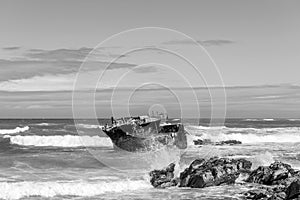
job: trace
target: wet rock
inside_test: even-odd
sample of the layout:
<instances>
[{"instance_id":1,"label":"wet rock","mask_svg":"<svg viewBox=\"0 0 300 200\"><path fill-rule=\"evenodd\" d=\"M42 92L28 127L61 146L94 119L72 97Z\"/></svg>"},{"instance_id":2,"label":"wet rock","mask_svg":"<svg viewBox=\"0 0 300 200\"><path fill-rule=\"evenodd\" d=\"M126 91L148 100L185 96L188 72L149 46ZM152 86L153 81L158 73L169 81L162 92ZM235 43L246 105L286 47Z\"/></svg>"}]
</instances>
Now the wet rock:
<instances>
[{"instance_id":1,"label":"wet rock","mask_svg":"<svg viewBox=\"0 0 300 200\"><path fill-rule=\"evenodd\" d=\"M212 142L211 140L207 139L196 139L198 140L193 140L195 146L196 145L234 145L241 144L243 143L237 140L228 140L217 142Z\"/></svg>"},{"instance_id":2,"label":"wet rock","mask_svg":"<svg viewBox=\"0 0 300 200\"><path fill-rule=\"evenodd\" d=\"M252 171L246 181L248 182L261 184L271 186L272 190L262 188L259 192L263 193L256 196L254 195L249 195L249 191L243 195L248 198L253 197L253 199L281 200L288 199L294 199L299 197L300 193L300 173L292 169L290 165L280 162L276 161L269 166L259 166L256 170ZM261 194L266 194L268 198L265 197Z\"/></svg>"},{"instance_id":3,"label":"wet rock","mask_svg":"<svg viewBox=\"0 0 300 200\"><path fill-rule=\"evenodd\" d=\"M204 144L203 140L199 139L197 140L193 140L195 146L196 145L203 145Z\"/></svg>"},{"instance_id":4,"label":"wet rock","mask_svg":"<svg viewBox=\"0 0 300 200\"><path fill-rule=\"evenodd\" d=\"M150 183L156 188L163 188L167 187L176 186L178 182L178 179L174 178L174 173L175 165L174 163L170 163L165 169L159 170L154 170L149 173L150 177Z\"/></svg>"},{"instance_id":5,"label":"wet rock","mask_svg":"<svg viewBox=\"0 0 300 200\"><path fill-rule=\"evenodd\" d=\"M216 186L226 184L230 184L234 183L239 176L242 171L250 170L251 166L251 162L247 161L244 159L239 159L219 158L215 157L208 160L198 159L192 162L190 166L183 171L180 175L180 182L179 186L182 187L200 188L212 186Z\"/></svg>"},{"instance_id":6,"label":"wet rock","mask_svg":"<svg viewBox=\"0 0 300 200\"><path fill-rule=\"evenodd\" d=\"M269 198L267 199L270 200L285 200L286 198L286 193L284 192L281 192L277 193L271 194L273 195Z\"/></svg>"},{"instance_id":7,"label":"wet rock","mask_svg":"<svg viewBox=\"0 0 300 200\"><path fill-rule=\"evenodd\" d=\"M242 144L242 142L237 140L227 140L225 141L217 142L216 145L233 145Z\"/></svg>"},{"instance_id":8,"label":"wet rock","mask_svg":"<svg viewBox=\"0 0 300 200\"><path fill-rule=\"evenodd\" d=\"M267 185L271 185L282 184L283 180L284 180L290 177L294 174L294 170L292 169L290 165L280 162L276 161L269 166L261 166L256 169L257 170L252 171L248 178L245 182L257 183Z\"/></svg>"},{"instance_id":9,"label":"wet rock","mask_svg":"<svg viewBox=\"0 0 300 200\"><path fill-rule=\"evenodd\" d=\"M252 189L254 190L250 190L245 193L244 192L244 196L247 198L245 199L251 199L255 200L266 199L271 196L269 192L267 190L263 189Z\"/></svg>"},{"instance_id":10,"label":"wet rock","mask_svg":"<svg viewBox=\"0 0 300 200\"><path fill-rule=\"evenodd\" d=\"M181 173L179 178L174 178L174 172L175 164L172 163L164 169L160 170L154 170L150 172L151 182L152 185L157 188L163 188L175 186L183 187L200 188L228 184L232 184L236 182L237 178L241 179L242 175L249 174L248 178L244 181L251 183L256 188L243 193L242 193L246 199L263 200L285 200L300 199L300 171L295 171L290 165L277 161L268 166L261 166L251 172L250 170L252 163L244 159L235 159L214 157L207 160L203 159L196 159Z\"/></svg>"},{"instance_id":11,"label":"wet rock","mask_svg":"<svg viewBox=\"0 0 300 200\"><path fill-rule=\"evenodd\" d=\"M255 185L256 188L248 191L244 193L244 197L245 195L246 199L263 200L284 200L286 197L286 195L284 191L283 192L284 188L282 188L275 186Z\"/></svg>"},{"instance_id":12,"label":"wet rock","mask_svg":"<svg viewBox=\"0 0 300 200\"><path fill-rule=\"evenodd\" d=\"M213 142L211 140L207 139L202 139L204 140L200 139L196 139L198 140L193 140L195 146L196 145L202 145L213 144Z\"/></svg>"},{"instance_id":13,"label":"wet rock","mask_svg":"<svg viewBox=\"0 0 300 200\"><path fill-rule=\"evenodd\" d=\"M292 199L299 198L300 196L300 178L298 178L294 181L287 187L286 192L286 199Z\"/></svg>"}]
</instances>

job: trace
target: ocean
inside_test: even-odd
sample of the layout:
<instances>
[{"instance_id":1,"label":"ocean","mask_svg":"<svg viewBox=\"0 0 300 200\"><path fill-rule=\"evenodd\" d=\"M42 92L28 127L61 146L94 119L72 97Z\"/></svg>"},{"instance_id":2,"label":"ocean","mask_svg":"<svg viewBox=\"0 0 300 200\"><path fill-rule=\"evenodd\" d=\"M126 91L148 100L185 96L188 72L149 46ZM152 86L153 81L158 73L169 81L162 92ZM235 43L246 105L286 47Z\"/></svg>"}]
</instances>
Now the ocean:
<instances>
[{"instance_id":1,"label":"ocean","mask_svg":"<svg viewBox=\"0 0 300 200\"><path fill-rule=\"evenodd\" d=\"M262 165L267 165L276 160L282 161L291 164L293 168L300 169L300 119L226 119L225 124L209 126L209 119L184 119L185 128L188 133L188 148L182 151L172 148L163 147L150 152L131 153L115 150L109 138L102 133L101 126L108 122L108 119L99 119L97 124L95 121L86 119L76 121L77 129L72 119L1 119L0 126L0 199L74 199L78 200L107 199L199 199L241 199L240 193L247 190L251 187L246 184L236 184L232 186L221 186L198 189L179 188L161 189L155 189L150 185L148 173L151 169L162 168L172 162L176 163L176 173L178 174L196 158L208 158L214 156L238 158L245 158L253 162L253 168ZM201 138L219 141L232 139L241 141L242 145L226 146L217 146L209 145L201 147L193 145L193 140Z\"/></svg>"}]
</instances>

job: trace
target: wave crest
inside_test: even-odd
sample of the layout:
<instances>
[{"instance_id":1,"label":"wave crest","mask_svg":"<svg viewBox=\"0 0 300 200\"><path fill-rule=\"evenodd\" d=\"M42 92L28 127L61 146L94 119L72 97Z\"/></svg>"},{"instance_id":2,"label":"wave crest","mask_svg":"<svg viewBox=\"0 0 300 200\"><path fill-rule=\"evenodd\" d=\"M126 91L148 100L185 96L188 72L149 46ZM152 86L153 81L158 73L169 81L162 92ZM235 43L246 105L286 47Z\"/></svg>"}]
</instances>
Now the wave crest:
<instances>
[{"instance_id":1,"label":"wave crest","mask_svg":"<svg viewBox=\"0 0 300 200\"><path fill-rule=\"evenodd\" d=\"M196 126L187 126L186 129L191 135L197 136L203 139L209 139L214 142L229 140L237 140L243 143L296 143L300 142L300 127L293 127L271 128L231 128L225 127L219 129L206 127Z\"/></svg>"},{"instance_id":2,"label":"wave crest","mask_svg":"<svg viewBox=\"0 0 300 200\"><path fill-rule=\"evenodd\" d=\"M112 147L113 145L111 141L108 137L90 136L82 136L66 135L58 136L60 135L50 136L43 136L35 135L25 136L17 135L15 136L5 136L10 138L10 143L25 146L35 146L44 147L48 146L59 147L82 147L86 146L91 147Z\"/></svg>"},{"instance_id":3,"label":"wave crest","mask_svg":"<svg viewBox=\"0 0 300 200\"><path fill-rule=\"evenodd\" d=\"M83 128L90 129L98 129L99 128L100 129L104 126L99 125L87 124L77 124L76 126Z\"/></svg>"},{"instance_id":4,"label":"wave crest","mask_svg":"<svg viewBox=\"0 0 300 200\"><path fill-rule=\"evenodd\" d=\"M213 135L215 134L209 135L210 134L203 135L203 138L208 139L209 139L216 142L228 140L237 140L242 142L243 143L295 143L300 142L300 135L298 134L284 134L286 133L278 134L263 135L253 134L242 134L240 133L228 134L220 133L222 134Z\"/></svg>"},{"instance_id":5,"label":"wave crest","mask_svg":"<svg viewBox=\"0 0 300 200\"><path fill-rule=\"evenodd\" d=\"M29 126L24 126L26 127L17 127L13 129L0 129L0 134L14 134L24 132L29 130Z\"/></svg>"}]
</instances>

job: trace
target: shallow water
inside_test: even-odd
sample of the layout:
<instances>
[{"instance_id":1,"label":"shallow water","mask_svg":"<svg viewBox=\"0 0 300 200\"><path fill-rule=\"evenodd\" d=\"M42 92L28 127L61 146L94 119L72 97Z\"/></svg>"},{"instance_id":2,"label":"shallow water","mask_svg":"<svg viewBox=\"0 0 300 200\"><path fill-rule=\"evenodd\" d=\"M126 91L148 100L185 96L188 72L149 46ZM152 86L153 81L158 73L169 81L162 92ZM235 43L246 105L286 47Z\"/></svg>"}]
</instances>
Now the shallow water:
<instances>
[{"instance_id":1,"label":"shallow water","mask_svg":"<svg viewBox=\"0 0 300 200\"><path fill-rule=\"evenodd\" d=\"M239 193L248 190L252 185L238 184L231 186L222 186L199 189L172 188L163 190L152 188L149 182L148 172L152 169L162 168L172 162L177 163L176 171L177 175L181 171L193 160L200 157L207 158L214 156L222 156L236 158L245 158L253 162L253 168L262 165L267 165L275 160L280 160L291 164L293 168L300 168L300 148L299 121L295 120L272 119L227 119L225 125L210 127L207 120L200 121L201 127L198 120L189 119L184 122L188 135L189 145L187 150L181 151L174 149L165 148L149 153L128 153L114 150L111 141L101 131L99 126L104 124L109 120L99 120L99 124L88 120L81 120L77 131L72 120L48 120L0 120L0 198L7 199L148 199L240 199ZM216 141L228 139L234 139L242 141L243 145L227 146L205 146L201 147L193 145L193 139L206 138Z\"/></svg>"}]
</instances>

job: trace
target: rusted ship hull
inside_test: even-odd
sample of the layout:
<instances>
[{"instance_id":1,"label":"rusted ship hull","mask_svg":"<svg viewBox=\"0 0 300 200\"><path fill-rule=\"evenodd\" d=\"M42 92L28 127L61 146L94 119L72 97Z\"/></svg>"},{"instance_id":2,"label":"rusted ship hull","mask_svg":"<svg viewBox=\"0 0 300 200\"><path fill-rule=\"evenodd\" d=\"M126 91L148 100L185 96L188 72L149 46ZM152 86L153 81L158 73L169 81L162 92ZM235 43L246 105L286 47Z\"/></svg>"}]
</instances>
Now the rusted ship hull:
<instances>
[{"instance_id":1,"label":"rusted ship hull","mask_svg":"<svg viewBox=\"0 0 300 200\"><path fill-rule=\"evenodd\" d=\"M131 125L125 124L120 126L116 126L109 129L102 130L109 136L113 143L116 148L123 150L132 152L139 151L150 150L154 148L158 145L174 145L181 149L186 149L187 145L186 133L182 124L178 124L160 125L160 119L146 124L136 125Z\"/></svg>"}]
</instances>

